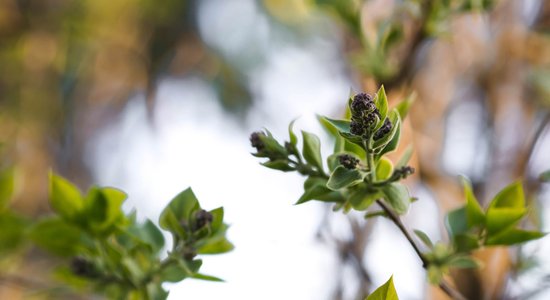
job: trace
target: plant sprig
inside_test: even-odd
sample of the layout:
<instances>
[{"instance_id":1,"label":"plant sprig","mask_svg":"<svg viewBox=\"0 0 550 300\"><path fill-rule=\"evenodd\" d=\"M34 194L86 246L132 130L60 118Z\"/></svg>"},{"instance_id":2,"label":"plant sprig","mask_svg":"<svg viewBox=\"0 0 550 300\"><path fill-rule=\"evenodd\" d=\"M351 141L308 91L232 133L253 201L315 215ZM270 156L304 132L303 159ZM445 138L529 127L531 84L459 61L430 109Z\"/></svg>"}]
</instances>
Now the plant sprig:
<instances>
[{"instance_id":1,"label":"plant sprig","mask_svg":"<svg viewBox=\"0 0 550 300\"><path fill-rule=\"evenodd\" d=\"M467 180L463 179L466 201L464 206L449 213L446 218L447 229L451 240L448 245L442 242L432 243L428 236L421 231L415 230L416 234L429 250L424 251L400 219L400 215L406 214L415 198L411 197L407 187L401 181L415 172L407 163L412 153L408 149L395 166L385 155L398 148L401 134L401 124L412 102L411 98L406 99L393 108L389 108L383 85L373 97L362 92L348 99L348 114L351 119L341 120L324 117L319 118L320 122L335 139L333 154L329 155L326 160L330 176L325 173L321 155L319 138L313 134L302 131L303 139L302 154L298 150L298 140L293 131L293 121L289 127L289 141L282 146L269 131L252 133L251 144L257 149L253 156L269 159L261 164L269 168L287 172L296 171L307 177L304 183L304 194L298 199L297 204L315 200L335 203L334 210L354 210L364 212L366 218L381 216L387 217L396 225L415 251L427 271L429 281L437 285L453 299L466 299L459 292L451 287L443 278L450 268L477 268L480 264L469 254L478 248L499 245L511 246L543 237L544 233L537 231L527 231L515 227L527 213L521 183L517 182L503 189L493 200L487 209L483 211L474 195ZM376 202L383 211L372 211L371 207Z\"/></svg>"}]
</instances>

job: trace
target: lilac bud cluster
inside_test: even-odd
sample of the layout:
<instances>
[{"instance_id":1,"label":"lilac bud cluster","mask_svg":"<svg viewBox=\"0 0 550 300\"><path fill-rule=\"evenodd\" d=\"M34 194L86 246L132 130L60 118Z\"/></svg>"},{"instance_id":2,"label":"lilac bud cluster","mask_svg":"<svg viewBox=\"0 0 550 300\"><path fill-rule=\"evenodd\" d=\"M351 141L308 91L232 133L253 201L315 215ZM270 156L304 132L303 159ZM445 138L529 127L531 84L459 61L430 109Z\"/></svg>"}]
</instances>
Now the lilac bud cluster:
<instances>
[{"instance_id":1,"label":"lilac bud cluster","mask_svg":"<svg viewBox=\"0 0 550 300\"><path fill-rule=\"evenodd\" d=\"M365 137L375 125L379 118L380 118L380 114L373 101L371 95L364 93L360 93L355 95L350 107L352 115L350 126L350 133L358 136Z\"/></svg>"},{"instance_id":2,"label":"lilac bud cluster","mask_svg":"<svg viewBox=\"0 0 550 300\"><path fill-rule=\"evenodd\" d=\"M346 154L339 156L339 163L347 169L355 169L359 163L359 160L356 158L350 155Z\"/></svg>"}]
</instances>

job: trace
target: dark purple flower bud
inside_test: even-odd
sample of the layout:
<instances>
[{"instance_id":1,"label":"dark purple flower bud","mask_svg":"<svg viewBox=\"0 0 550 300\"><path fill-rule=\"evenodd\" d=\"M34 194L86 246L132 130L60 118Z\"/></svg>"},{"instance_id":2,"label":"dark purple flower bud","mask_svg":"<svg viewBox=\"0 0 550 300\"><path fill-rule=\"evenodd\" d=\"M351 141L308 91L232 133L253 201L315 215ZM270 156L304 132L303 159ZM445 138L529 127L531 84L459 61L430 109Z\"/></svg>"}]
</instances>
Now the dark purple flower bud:
<instances>
[{"instance_id":1,"label":"dark purple flower bud","mask_svg":"<svg viewBox=\"0 0 550 300\"><path fill-rule=\"evenodd\" d=\"M352 120L350 124L350 133L359 136L363 135L365 133L365 129L362 124L354 120Z\"/></svg>"},{"instance_id":2,"label":"dark purple flower bud","mask_svg":"<svg viewBox=\"0 0 550 300\"><path fill-rule=\"evenodd\" d=\"M359 160L356 158L350 155L346 154L339 156L339 163L347 169L355 169L359 163Z\"/></svg>"},{"instance_id":3,"label":"dark purple flower bud","mask_svg":"<svg viewBox=\"0 0 550 300\"><path fill-rule=\"evenodd\" d=\"M404 179L409 176L413 174L415 171L415 169L409 166L404 166L394 171L394 176Z\"/></svg>"},{"instance_id":4,"label":"dark purple flower bud","mask_svg":"<svg viewBox=\"0 0 550 300\"><path fill-rule=\"evenodd\" d=\"M366 126L370 127L375 124L377 120L376 116L377 115L373 112L366 114L364 118L363 119Z\"/></svg>"},{"instance_id":5,"label":"dark purple flower bud","mask_svg":"<svg viewBox=\"0 0 550 300\"><path fill-rule=\"evenodd\" d=\"M376 131L373 137L374 140L379 140L390 132L392 128L392 124L390 120L387 117L384 121L384 124L380 127L378 131Z\"/></svg>"},{"instance_id":6,"label":"dark purple flower bud","mask_svg":"<svg viewBox=\"0 0 550 300\"><path fill-rule=\"evenodd\" d=\"M194 230L197 230L209 224L213 221L213 217L211 213L205 210L201 209L195 213L195 223Z\"/></svg>"},{"instance_id":7,"label":"dark purple flower bud","mask_svg":"<svg viewBox=\"0 0 550 300\"><path fill-rule=\"evenodd\" d=\"M76 275L81 277L92 278L97 277L98 273L93 263L81 257L76 257L72 259L70 266L71 271Z\"/></svg>"},{"instance_id":8,"label":"dark purple flower bud","mask_svg":"<svg viewBox=\"0 0 550 300\"><path fill-rule=\"evenodd\" d=\"M265 146L261 139L261 136L265 136L265 134L261 132L255 132L250 135L250 140L252 147L256 148L258 152L262 151L265 147Z\"/></svg>"},{"instance_id":9,"label":"dark purple flower bud","mask_svg":"<svg viewBox=\"0 0 550 300\"><path fill-rule=\"evenodd\" d=\"M372 111L375 107L370 95L364 93L360 93L360 94L355 95L350 107L352 115L360 117L363 113Z\"/></svg>"}]
</instances>

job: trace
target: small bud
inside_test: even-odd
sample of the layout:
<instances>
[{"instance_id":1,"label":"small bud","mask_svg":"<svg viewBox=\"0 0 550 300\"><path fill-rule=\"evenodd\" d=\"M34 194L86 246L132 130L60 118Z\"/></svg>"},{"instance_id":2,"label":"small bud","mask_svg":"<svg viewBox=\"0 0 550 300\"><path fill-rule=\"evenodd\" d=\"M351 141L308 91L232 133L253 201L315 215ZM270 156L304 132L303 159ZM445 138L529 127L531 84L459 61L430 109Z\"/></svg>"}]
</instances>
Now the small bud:
<instances>
[{"instance_id":1,"label":"small bud","mask_svg":"<svg viewBox=\"0 0 550 300\"><path fill-rule=\"evenodd\" d=\"M211 213L205 210L200 209L202 210L197 211L195 215L195 223L194 230L197 230L209 224L213 221L213 217Z\"/></svg>"},{"instance_id":2,"label":"small bud","mask_svg":"<svg viewBox=\"0 0 550 300\"><path fill-rule=\"evenodd\" d=\"M92 278L97 277L98 273L93 263L81 257L76 257L72 259L70 266L71 271L76 275L81 277Z\"/></svg>"},{"instance_id":3,"label":"small bud","mask_svg":"<svg viewBox=\"0 0 550 300\"><path fill-rule=\"evenodd\" d=\"M409 166L404 166L394 171L394 176L395 176L401 179L405 179L407 177L411 175L415 172L415 169Z\"/></svg>"},{"instance_id":4,"label":"small bud","mask_svg":"<svg viewBox=\"0 0 550 300\"><path fill-rule=\"evenodd\" d=\"M262 151L265 147L265 146L261 139L261 136L265 136L265 134L261 132L255 132L250 135L250 140L252 147L256 148L258 152Z\"/></svg>"},{"instance_id":5,"label":"small bud","mask_svg":"<svg viewBox=\"0 0 550 300\"><path fill-rule=\"evenodd\" d=\"M351 111L354 116L360 117L363 113L367 112L371 112L375 107L374 103L372 101L372 97L369 95L365 93L360 93L356 95L355 95L350 106Z\"/></svg>"},{"instance_id":6,"label":"small bud","mask_svg":"<svg viewBox=\"0 0 550 300\"><path fill-rule=\"evenodd\" d=\"M355 169L359 163L359 160L356 158L350 155L346 154L339 156L339 163L347 169Z\"/></svg>"},{"instance_id":7,"label":"small bud","mask_svg":"<svg viewBox=\"0 0 550 300\"><path fill-rule=\"evenodd\" d=\"M350 124L350 133L359 136L363 135L365 133L365 129L362 124L354 120L352 120Z\"/></svg>"},{"instance_id":8,"label":"small bud","mask_svg":"<svg viewBox=\"0 0 550 300\"><path fill-rule=\"evenodd\" d=\"M376 131L373 137L374 140L378 140L380 139L390 132L392 128L392 124L390 120L387 117L384 121L384 123L380 128L378 131Z\"/></svg>"}]
</instances>

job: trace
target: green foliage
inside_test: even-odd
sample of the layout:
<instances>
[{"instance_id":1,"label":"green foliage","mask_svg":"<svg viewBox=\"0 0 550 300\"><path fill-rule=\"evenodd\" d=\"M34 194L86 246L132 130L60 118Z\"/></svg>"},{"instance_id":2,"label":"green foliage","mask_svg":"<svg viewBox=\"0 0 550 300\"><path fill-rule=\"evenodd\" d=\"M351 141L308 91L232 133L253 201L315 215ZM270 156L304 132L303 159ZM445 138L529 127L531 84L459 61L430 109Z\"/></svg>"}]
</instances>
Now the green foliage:
<instances>
[{"instance_id":1,"label":"green foliage","mask_svg":"<svg viewBox=\"0 0 550 300\"><path fill-rule=\"evenodd\" d=\"M56 214L31 222L8 210L0 211L0 254L12 252L22 247L25 241L29 240L52 255L59 257L64 264L56 271L58 280L77 289L88 288L111 299L166 299L168 293L162 287L163 282L178 282L187 278L192 278L213 281L222 281L218 278L199 273L202 262L196 255L224 253L233 250L233 245L226 239L227 225L223 223L224 212L222 207L209 211L203 210L192 190L188 189L176 196L162 212L159 222L160 227L173 235L172 248L164 259L165 238L159 227L149 220L138 222L134 214L125 214L121 207L127 195L118 189L92 186L84 197L77 187L62 177L50 173L50 202ZM11 180L0 180L0 185Z\"/></svg>"},{"instance_id":2,"label":"green foliage","mask_svg":"<svg viewBox=\"0 0 550 300\"><path fill-rule=\"evenodd\" d=\"M386 283L379 287L371 294L365 299L367 300L397 300L399 299L393 283L393 275Z\"/></svg>"}]
</instances>

